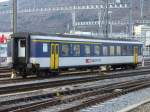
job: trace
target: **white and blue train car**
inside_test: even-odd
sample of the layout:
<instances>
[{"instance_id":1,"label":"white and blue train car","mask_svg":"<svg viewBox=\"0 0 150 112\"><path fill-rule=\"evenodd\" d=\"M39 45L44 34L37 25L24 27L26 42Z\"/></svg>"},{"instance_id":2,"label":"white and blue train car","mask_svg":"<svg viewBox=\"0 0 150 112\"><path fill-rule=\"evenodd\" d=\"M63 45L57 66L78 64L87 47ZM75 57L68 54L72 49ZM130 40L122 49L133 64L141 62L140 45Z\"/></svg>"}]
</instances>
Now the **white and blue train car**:
<instances>
[{"instance_id":1,"label":"white and blue train car","mask_svg":"<svg viewBox=\"0 0 150 112\"><path fill-rule=\"evenodd\" d=\"M45 35L41 34L23 33L12 34L12 39L11 43L13 43L14 44L10 45L7 46L12 46L12 50L8 47L8 54L11 58L12 56L12 68L17 72L15 73L20 73L21 75L26 76L30 74L41 74L41 72L48 73L57 74L61 70L66 70L69 68L75 68L79 69L84 68L99 68L103 65L107 65L113 68L114 69L119 67L123 68L127 68L130 67L135 68L142 60L142 48L143 44L140 42L131 40L117 39L104 39L91 37L87 37L71 35Z\"/></svg>"}]
</instances>

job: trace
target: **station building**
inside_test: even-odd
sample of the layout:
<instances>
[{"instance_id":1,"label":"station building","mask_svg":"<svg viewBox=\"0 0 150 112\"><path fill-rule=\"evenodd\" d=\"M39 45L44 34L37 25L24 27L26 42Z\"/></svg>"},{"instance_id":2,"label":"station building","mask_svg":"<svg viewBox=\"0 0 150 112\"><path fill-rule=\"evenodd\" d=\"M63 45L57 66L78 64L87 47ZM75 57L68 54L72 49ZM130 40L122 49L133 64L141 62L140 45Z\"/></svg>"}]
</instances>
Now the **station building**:
<instances>
[{"instance_id":1,"label":"station building","mask_svg":"<svg viewBox=\"0 0 150 112\"><path fill-rule=\"evenodd\" d=\"M150 26L146 25L139 25L134 27L135 37L142 42L143 42L144 45L143 54L145 57L150 57Z\"/></svg>"}]
</instances>

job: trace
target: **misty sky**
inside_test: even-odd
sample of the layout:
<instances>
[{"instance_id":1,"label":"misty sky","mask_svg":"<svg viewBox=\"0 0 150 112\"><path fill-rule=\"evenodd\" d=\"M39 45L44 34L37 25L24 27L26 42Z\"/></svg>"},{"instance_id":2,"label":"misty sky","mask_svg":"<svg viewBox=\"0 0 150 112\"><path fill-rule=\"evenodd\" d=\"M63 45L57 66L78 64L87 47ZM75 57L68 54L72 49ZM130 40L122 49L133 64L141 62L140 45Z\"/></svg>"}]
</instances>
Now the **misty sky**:
<instances>
[{"instance_id":1,"label":"misty sky","mask_svg":"<svg viewBox=\"0 0 150 112\"><path fill-rule=\"evenodd\" d=\"M10 0L0 0L0 2L8 1Z\"/></svg>"}]
</instances>

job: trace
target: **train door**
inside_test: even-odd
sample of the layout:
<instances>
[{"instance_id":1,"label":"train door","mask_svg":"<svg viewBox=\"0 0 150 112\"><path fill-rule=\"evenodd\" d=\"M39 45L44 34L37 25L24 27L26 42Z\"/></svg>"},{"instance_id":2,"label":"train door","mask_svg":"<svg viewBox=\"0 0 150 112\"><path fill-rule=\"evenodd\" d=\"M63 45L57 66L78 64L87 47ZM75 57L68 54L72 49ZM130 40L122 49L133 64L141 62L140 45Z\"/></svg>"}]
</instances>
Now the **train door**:
<instances>
[{"instance_id":1,"label":"train door","mask_svg":"<svg viewBox=\"0 0 150 112\"><path fill-rule=\"evenodd\" d=\"M59 44L51 44L51 48L50 61L50 68L52 72L54 72L58 71L59 67Z\"/></svg>"},{"instance_id":2,"label":"train door","mask_svg":"<svg viewBox=\"0 0 150 112\"><path fill-rule=\"evenodd\" d=\"M134 64L138 64L138 47L134 47Z\"/></svg>"},{"instance_id":3,"label":"train door","mask_svg":"<svg viewBox=\"0 0 150 112\"><path fill-rule=\"evenodd\" d=\"M13 44L13 52L14 62L12 62L17 64L17 65L21 63L26 63L26 39L14 39Z\"/></svg>"},{"instance_id":4,"label":"train door","mask_svg":"<svg viewBox=\"0 0 150 112\"><path fill-rule=\"evenodd\" d=\"M25 39L21 39L19 40L18 41L18 55L19 59L20 57L25 58L25 49L26 43Z\"/></svg>"}]
</instances>

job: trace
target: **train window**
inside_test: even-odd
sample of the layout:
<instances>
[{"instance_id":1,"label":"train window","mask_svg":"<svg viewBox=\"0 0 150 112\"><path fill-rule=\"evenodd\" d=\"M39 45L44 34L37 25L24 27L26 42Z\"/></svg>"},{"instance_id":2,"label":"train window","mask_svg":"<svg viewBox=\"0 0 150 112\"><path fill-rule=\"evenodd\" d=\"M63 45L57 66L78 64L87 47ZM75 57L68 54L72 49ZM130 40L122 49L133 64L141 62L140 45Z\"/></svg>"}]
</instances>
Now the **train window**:
<instances>
[{"instance_id":1,"label":"train window","mask_svg":"<svg viewBox=\"0 0 150 112\"><path fill-rule=\"evenodd\" d=\"M116 49L117 56L120 56L121 54L121 47L119 46L117 46Z\"/></svg>"},{"instance_id":2,"label":"train window","mask_svg":"<svg viewBox=\"0 0 150 112\"><path fill-rule=\"evenodd\" d=\"M142 47L140 48L141 54L139 55L143 55L143 48Z\"/></svg>"},{"instance_id":3,"label":"train window","mask_svg":"<svg viewBox=\"0 0 150 112\"><path fill-rule=\"evenodd\" d=\"M96 45L94 47L94 53L96 56L100 56L100 46Z\"/></svg>"},{"instance_id":4,"label":"train window","mask_svg":"<svg viewBox=\"0 0 150 112\"><path fill-rule=\"evenodd\" d=\"M122 47L122 55L125 56L127 55L127 46L125 45L123 46Z\"/></svg>"},{"instance_id":5,"label":"train window","mask_svg":"<svg viewBox=\"0 0 150 112\"><path fill-rule=\"evenodd\" d=\"M69 45L65 44L63 44L62 47L62 56L68 56L69 54Z\"/></svg>"},{"instance_id":6,"label":"train window","mask_svg":"<svg viewBox=\"0 0 150 112\"><path fill-rule=\"evenodd\" d=\"M110 46L110 56L114 56L115 54L115 47L114 46Z\"/></svg>"},{"instance_id":7,"label":"train window","mask_svg":"<svg viewBox=\"0 0 150 112\"><path fill-rule=\"evenodd\" d=\"M91 49L90 45L85 45L85 54L86 56L90 56L91 50Z\"/></svg>"},{"instance_id":8,"label":"train window","mask_svg":"<svg viewBox=\"0 0 150 112\"><path fill-rule=\"evenodd\" d=\"M127 46L127 55L130 56L132 55L132 48L129 46Z\"/></svg>"},{"instance_id":9,"label":"train window","mask_svg":"<svg viewBox=\"0 0 150 112\"><path fill-rule=\"evenodd\" d=\"M80 56L80 45L74 45L73 48L74 56Z\"/></svg>"},{"instance_id":10,"label":"train window","mask_svg":"<svg viewBox=\"0 0 150 112\"><path fill-rule=\"evenodd\" d=\"M26 47L26 41L24 40L20 40L20 47Z\"/></svg>"},{"instance_id":11,"label":"train window","mask_svg":"<svg viewBox=\"0 0 150 112\"><path fill-rule=\"evenodd\" d=\"M44 43L43 46L43 52L48 52L48 44Z\"/></svg>"},{"instance_id":12,"label":"train window","mask_svg":"<svg viewBox=\"0 0 150 112\"><path fill-rule=\"evenodd\" d=\"M103 46L103 54L104 56L108 56L108 47L107 46Z\"/></svg>"}]
</instances>

